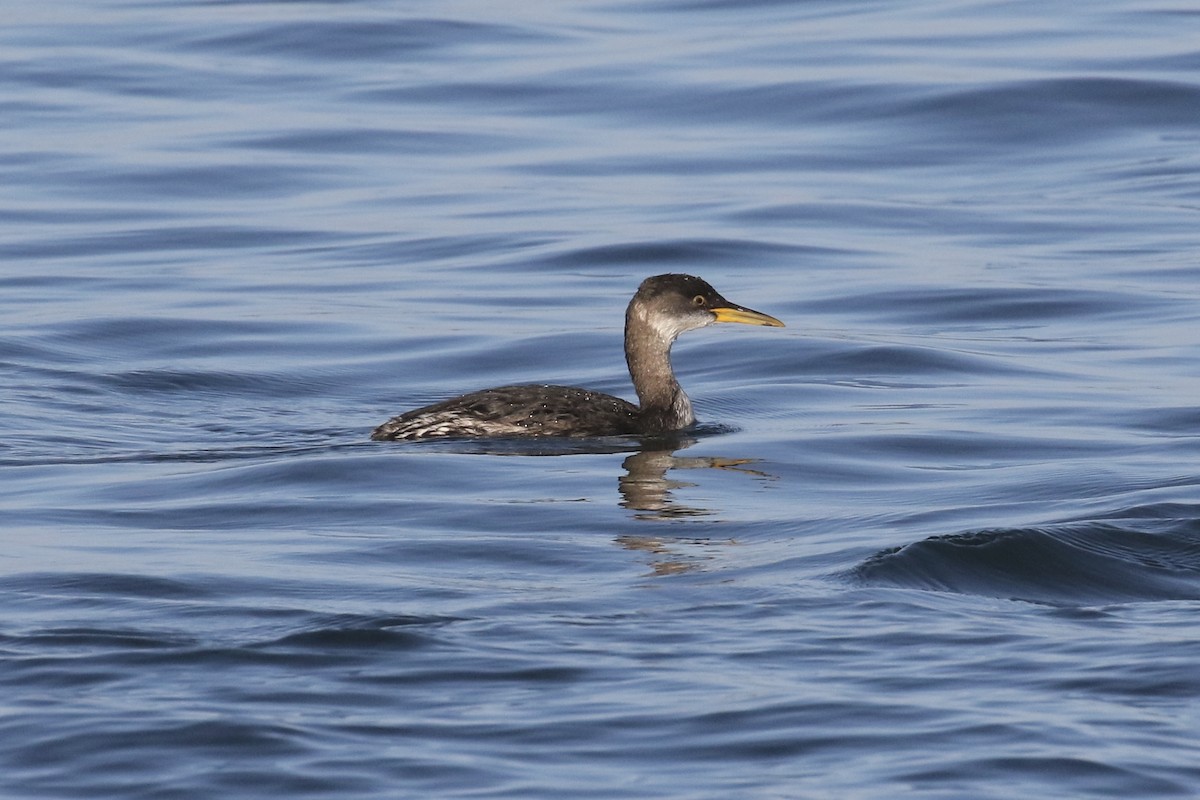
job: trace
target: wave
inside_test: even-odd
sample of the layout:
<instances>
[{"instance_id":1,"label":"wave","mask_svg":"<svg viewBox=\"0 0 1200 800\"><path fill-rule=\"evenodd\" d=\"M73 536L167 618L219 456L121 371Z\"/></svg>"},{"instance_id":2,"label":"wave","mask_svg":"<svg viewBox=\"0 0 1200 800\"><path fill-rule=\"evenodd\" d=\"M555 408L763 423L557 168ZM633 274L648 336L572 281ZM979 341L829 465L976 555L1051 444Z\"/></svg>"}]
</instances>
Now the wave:
<instances>
[{"instance_id":1,"label":"wave","mask_svg":"<svg viewBox=\"0 0 1200 800\"><path fill-rule=\"evenodd\" d=\"M852 570L852 578L867 584L1015 599L1058 605L1089 605L1109 603L1200 599L1200 518L1174 519L1148 531L1109 521L1086 521L1034 527L988 529L934 537L874 554Z\"/></svg>"}]
</instances>

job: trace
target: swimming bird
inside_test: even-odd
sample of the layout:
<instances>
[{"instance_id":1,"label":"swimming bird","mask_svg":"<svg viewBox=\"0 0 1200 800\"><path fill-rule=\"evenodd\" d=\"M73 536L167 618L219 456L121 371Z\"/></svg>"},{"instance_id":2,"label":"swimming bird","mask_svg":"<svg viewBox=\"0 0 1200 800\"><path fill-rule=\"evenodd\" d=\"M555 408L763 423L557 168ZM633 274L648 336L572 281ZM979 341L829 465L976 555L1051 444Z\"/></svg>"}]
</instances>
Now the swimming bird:
<instances>
[{"instance_id":1,"label":"swimming bird","mask_svg":"<svg viewBox=\"0 0 1200 800\"><path fill-rule=\"evenodd\" d=\"M681 333L719 322L784 327L784 323L769 315L731 303L700 277L682 274L663 274L644 279L626 309L624 346L627 365L640 404L636 405L617 397L581 388L553 385L511 385L477 391L403 413L378 426L370 437L375 440L403 440L452 437L534 437L557 436L580 437L663 434L686 428L696 422L691 403L675 377L670 360L671 345Z\"/></svg>"}]
</instances>

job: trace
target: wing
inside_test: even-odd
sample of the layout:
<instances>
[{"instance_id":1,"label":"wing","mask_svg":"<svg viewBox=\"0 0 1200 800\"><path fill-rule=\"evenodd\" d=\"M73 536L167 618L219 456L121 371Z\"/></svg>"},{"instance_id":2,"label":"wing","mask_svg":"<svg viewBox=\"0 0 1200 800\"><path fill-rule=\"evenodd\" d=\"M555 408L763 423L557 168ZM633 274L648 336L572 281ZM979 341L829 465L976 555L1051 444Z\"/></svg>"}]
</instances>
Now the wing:
<instances>
[{"instance_id":1,"label":"wing","mask_svg":"<svg viewBox=\"0 0 1200 800\"><path fill-rule=\"evenodd\" d=\"M632 434L638 431L638 407L620 398L580 388L550 385L514 385L482 390L413 410L397 416L375 429L370 438L378 440L447 437L562 436L581 437Z\"/></svg>"}]
</instances>

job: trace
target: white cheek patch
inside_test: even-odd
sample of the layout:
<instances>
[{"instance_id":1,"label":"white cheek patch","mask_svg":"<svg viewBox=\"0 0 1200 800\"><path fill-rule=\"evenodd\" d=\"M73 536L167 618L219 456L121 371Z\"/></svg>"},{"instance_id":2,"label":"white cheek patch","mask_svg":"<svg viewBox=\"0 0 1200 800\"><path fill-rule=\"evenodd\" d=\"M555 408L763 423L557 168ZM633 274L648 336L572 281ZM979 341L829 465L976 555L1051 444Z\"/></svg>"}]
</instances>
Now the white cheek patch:
<instances>
[{"instance_id":1,"label":"white cheek patch","mask_svg":"<svg viewBox=\"0 0 1200 800\"><path fill-rule=\"evenodd\" d=\"M673 318L662 316L651 316L646 314L644 310L638 308L637 315L643 321L664 341L673 342L681 333L711 324L715 321L715 317L696 315L691 315L685 318Z\"/></svg>"}]
</instances>

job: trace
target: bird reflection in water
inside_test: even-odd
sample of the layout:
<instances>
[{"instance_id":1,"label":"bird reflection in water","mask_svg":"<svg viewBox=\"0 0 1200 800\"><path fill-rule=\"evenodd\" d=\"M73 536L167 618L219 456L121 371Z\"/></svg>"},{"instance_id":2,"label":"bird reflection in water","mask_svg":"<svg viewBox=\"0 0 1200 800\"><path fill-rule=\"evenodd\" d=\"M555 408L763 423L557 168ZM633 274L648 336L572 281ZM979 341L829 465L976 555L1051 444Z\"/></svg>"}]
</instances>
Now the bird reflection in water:
<instances>
[{"instance_id":1,"label":"bird reflection in water","mask_svg":"<svg viewBox=\"0 0 1200 800\"><path fill-rule=\"evenodd\" d=\"M704 430L653 437L642 440L624 437L602 437L591 439L546 438L468 439L425 443L424 446L449 452L499 456L541 457L626 454L617 481L621 507L633 512L634 519L643 522L662 522L709 519L709 524L718 525L721 510L687 503L677 498L675 493L698 485L672 475L672 471L713 469L736 473L761 481L773 481L777 476L749 467L759 459L712 456L682 456L677 454L700 441L695 434L724 433L729 430L713 426ZM619 534L615 539L622 547L653 554L652 568L656 574L671 574L700 568L713 557L712 548L737 544L733 536L644 535L640 533Z\"/></svg>"},{"instance_id":2,"label":"bird reflection in water","mask_svg":"<svg viewBox=\"0 0 1200 800\"><path fill-rule=\"evenodd\" d=\"M623 462L625 473L618 478L621 506L635 512L635 519L651 521L674 520L715 516L720 511L686 504L676 499L673 493L677 490L691 488L697 484L668 476L672 470L720 469L734 471L762 479L772 479L771 474L746 466L756 463L757 459L710 456L678 456L677 452L694 444L696 439L681 439L669 448L656 447L644 449L630 455ZM624 548L644 552L651 556L651 567L655 575L670 575L700 569L705 562L715 557L711 548L737 545L735 538L624 534L615 538Z\"/></svg>"},{"instance_id":3,"label":"bird reflection in water","mask_svg":"<svg viewBox=\"0 0 1200 800\"><path fill-rule=\"evenodd\" d=\"M645 449L629 456L622 462L626 473L617 480L622 499L621 506L639 512L635 516L640 519L669 519L708 516L714 514L712 510L687 505L677 502L672 495L672 490L693 487L694 483L668 478L667 473L671 470L694 469L728 469L763 478L771 477L767 473L746 467L757 459L701 456L690 457L676 456L676 452L695 443L694 438L673 449Z\"/></svg>"}]
</instances>

